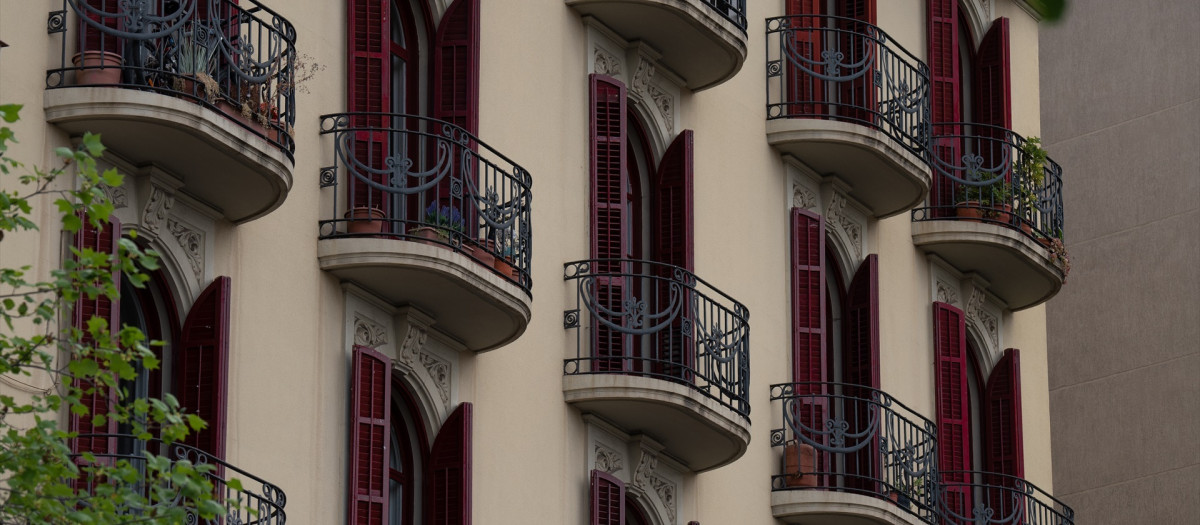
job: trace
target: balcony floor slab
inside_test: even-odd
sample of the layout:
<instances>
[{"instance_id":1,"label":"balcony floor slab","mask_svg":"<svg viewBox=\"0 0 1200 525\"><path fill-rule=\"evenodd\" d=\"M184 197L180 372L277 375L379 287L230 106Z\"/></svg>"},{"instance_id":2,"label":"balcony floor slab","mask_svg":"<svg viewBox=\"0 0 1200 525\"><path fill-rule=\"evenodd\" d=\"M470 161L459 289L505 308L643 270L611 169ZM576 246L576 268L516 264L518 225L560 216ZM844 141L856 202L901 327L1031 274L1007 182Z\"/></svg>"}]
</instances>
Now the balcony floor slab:
<instances>
[{"instance_id":1,"label":"balcony floor slab","mask_svg":"<svg viewBox=\"0 0 1200 525\"><path fill-rule=\"evenodd\" d=\"M771 493L772 512L775 518L787 524L820 525L921 525L925 524L918 517L900 508L897 504L887 499L867 495L815 489L803 490L778 490Z\"/></svg>"}]
</instances>

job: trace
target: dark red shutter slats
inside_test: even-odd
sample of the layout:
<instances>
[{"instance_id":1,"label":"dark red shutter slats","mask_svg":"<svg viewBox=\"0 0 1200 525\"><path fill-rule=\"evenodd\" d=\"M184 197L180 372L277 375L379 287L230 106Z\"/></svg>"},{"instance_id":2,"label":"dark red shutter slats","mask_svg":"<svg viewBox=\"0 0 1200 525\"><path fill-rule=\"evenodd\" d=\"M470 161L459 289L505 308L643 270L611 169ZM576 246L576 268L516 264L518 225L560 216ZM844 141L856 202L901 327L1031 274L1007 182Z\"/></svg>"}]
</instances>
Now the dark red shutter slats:
<instances>
[{"instance_id":1,"label":"dark red shutter slats","mask_svg":"<svg viewBox=\"0 0 1200 525\"><path fill-rule=\"evenodd\" d=\"M385 160L389 154L387 129L391 120L380 113L391 112L391 57L390 52L391 0L348 0L348 94L348 108L350 112L369 112L377 114L352 116L350 124L354 131L354 159L374 170L386 170ZM376 208L388 213L389 208L385 192L371 188L360 179L352 177L349 206ZM387 175L358 172L360 176L384 185L388 184Z\"/></svg>"},{"instance_id":2,"label":"dark red shutter slats","mask_svg":"<svg viewBox=\"0 0 1200 525\"><path fill-rule=\"evenodd\" d=\"M460 126L475 135L478 131L479 56L480 0L456 0L447 9L437 30L433 50L433 117Z\"/></svg>"},{"instance_id":3,"label":"dark red shutter slats","mask_svg":"<svg viewBox=\"0 0 1200 525\"><path fill-rule=\"evenodd\" d=\"M825 329L825 278L824 271L825 249L825 229L823 217L803 209L792 208L792 292L793 328L793 380L797 382L826 382Z\"/></svg>"},{"instance_id":4,"label":"dark red shutter slats","mask_svg":"<svg viewBox=\"0 0 1200 525\"><path fill-rule=\"evenodd\" d=\"M984 159L983 167L993 167L1015 157L1006 131L1012 128L1011 115L1009 33L1009 22L1007 18L998 18L980 43L973 72L973 122L999 127L1003 129L980 126L971 133L982 138L978 145L978 154ZM1005 181L1011 179L1010 166L1004 166Z\"/></svg>"},{"instance_id":5,"label":"dark red shutter slats","mask_svg":"<svg viewBox=\"0 0 1200 525\"><path fill-rule=\"evenodd\" d=\"M183 325L180 342L173 354L177 396L182 408L201 417L209 424L206 429L188 435L183 442L220 458L224 458L224 440L226 421L226 403L229 332L229 308L231 281L229 277L218 277L201 294L192 306Z\"/></svg>"},{"instance_id":6,"label":"dark red shutter slats","mask_svg":"<svg viewBox=\"0 0 1200 525\"><path fill-rule=\"evenodd\" d=\"M803 71L786 59L789 52L786 48L782 54L785 58L787 77L787 101L786 115L809 116L825 114L828 109L825 104L825 81L817 78ZM803 16L790 20L790 30L782 45L790 47L790 53L797 56L799 61L818 74L823 73L821 53L823 49L822 25L820 16ZM788 15L824 15L823 0L787 0L786 11Z\"/></svg>"},{"instance_id":7,"label":"dark red shutter slats","mask_svg":"<svg viewBox=\"0 0 1200 525\"><path fill-rule=\"evenodd\" d=\"M389 487L388 468L390 425L391 363L388 357L368 347L355 345L353 349L351 391L350 478L349 524L354 525L386 525L388 518Z\"/></svg>"},{"instance_id":8,"label":"dark red shutter slats","mask_svg":"<svg viewBox=\"0 0 1200 525\"><path fill-rule=\"evenodd\" d=\"M85 7L81 9L92 23L117 31L121 31L123 18L119 0L86 0L85 5L92 9ZM122 54L123 40L112 34L107 34L81 19L79 22L80 26L80 34L83 41L80 51L101 51ZM105 16L101 13L110 14L110 16ZM92 13L93 9L100 13Z\"/></svg>"},{"instance_id":9,"label":"dark red shutter slats","mask_svg":"<svg viewBox=\"0 0 1200 525\"><path fill-rule=\"evenodd\" d=\"M994 367L988 380L982 406L986 418L984 422L984 449L986 457L985 471L999 475L985 482L989 484L1014 490L1020 489L1014 479L1003 476L1024 477L1022 417L1019 350L1009 348ZM989 506L1000 516L1009 516L1016 510L1010 493L993 489L990 493Z\"/></svg>"},{"instance_id":10,"label":"dark red shutter slats","mask_svg":"<svg viewBox=\"0 0 1200 525\"><path fill-rule=\"evenodd\" d=\"M666 151L659 166L654 198L654 261L694 270L693 194L693 155L694 139L692 130L685 130L679 134ZM655 371L666 376L691 380L690 370L695 366L694 339L692 335L684 332L684 318L691 318L692 313L685 298L683 311L665 332L655 347L656 355ZM670 306L670 282L678 282L670 267L661 267L659 286L657 291L658 311L667 311Z\"/></svg>"},{"instance_id":11,"label":"dark red shutter slats","mask_svg":"<svg viewBox=\"0 0 1200 525\"><path fill-rule=\"evenodd\" d=\"M471 525L472 436L472 403L461 403L449 416L436 437L431 448L427 489L429 506L427 524L432 525Z\"/></svg>"},{"instance_id":12,"label":"dark red shutter slats","mask_svg":"<svg viewBox=\"0 0 1200 525\"><path fill-rule=\"evenodd\" d=\"M937 420L939 470L946 473L941 476L948 485L942 492L948 509L961 516L970 516L971 507L970 476L961 472L972 470L971 446L965 317L962 310L945 303L935 302L933 306L934 320L936 411Z\"/></svg>"},{"instance_id":13,"label":"dark red shutter slats","mask_svg":"<svg viewBox=\"0 0 1200 525\"><path fill-rule=\"evenodd\" d=\"M70 414L69 431L81 434L114 434L117 430L116 419L108 418L106 423L98 426L92 424L92 417L102 414L107 416L115 393L101 387L89 392L95 386L89 381L75 379L72 384L83 391L81 404L89 410L87 415ZM82 295L75 302L72 318L72 326L83 332L82 344L87 345L95 342L87 331L87 322L94 317L106 318L112 337L116 336L120 323L120 303L102 295L92 298ZM77 250L90 249L97 252L116 254L121 230L120 221L115 217L111 217L109 222L96 229L85 220L82 227L74 234L73 245ZM92 437L72 440L72 452L77 453L91 452L98 455L116 452L115 437ZM115 287L120 290L120 272L114 268L112 277Z\"/></svg>"},{"instance_id":14,"label":"dark red shutter slats","mask_svg":"<svg viewBox=\"0 0 1200 525\"><path fill-rule=\"evenodd\" d=\"M590 506L591 514L590 525L625 525L625 486L622 481L606 472L598 470L591 470L591 491Z\"/></svg>"},{"instance_id":15,"label":"dark red shutter slats","mask_svg":"<svg viewBox=\"0 0 1200 525\"><path fill-rule=\"evenodd\" d=\"M593 73L589 78L591 97L590 135L591 215L591 256L597 259L626 259L630 258L628 234L631 218L627 212L628 181L623 171L626 165L626 88L618 79ZM601 307L620 312L627 290L627 278L619 274L630 272L629 264L614 260L598 262L594 271L602 275L596 279L596 301ZM628 370L631 364L625 358L625 343L623 334L604 326L598 326L593 332L594 357L598 358L592 364L593 371L613 371ZM611 319L617 324L623 319Z\"/></svg>"},{"instance_id":16,"label":"dark red shutter slats","mask_svg":"<svg viewBox=\"0 0 1200 525\"><path fill-rule=\"evenodd\" d=\"M931 100L931 120L934 124L934 134L948 136L961 134L961 130L954 126L939 126L938 123L953 123L962 121L961 108L961 82L962 76L959 53L958 0L928 0L928 34L930 78L932 87ZM954 167L960 163L962 140L954 137L934 138L933 156ZM954 203L954 191L951 181L939 175L935 168L933 172L934 186L931 191L932 206L947 206Z\"/></svg>"},{"instance_id":17,"label":"dark red shutter slats","mask_svg":"<svg viewBox=\"0 0 1200 525\"><path fill-rule=\"evenodd\" d=\"M869 37L878 36L869 26L876 25L876 0L838 0L835 11L837 16L843 18L836 20L836 25L839 30L839 50L845 54L844 63L862 63L867 56L874 56L878 61L881 55L875 40ZM840 82L837 113L840 118L871 126L875 125L875 71L883 67L882 63L878 64L865 74L853 80Z\"/></svg>"},{"instance_id":18,"label":"dark red shutter slats","mask_svg":"<svg viewBox=\"0 0 1200 525\"><path fill-rule=\"evenodd\" d=\"M843 391L849 405L844 408L847 419L853 422L853 430L862 431L871 426L872 403L878 402L871 389L880 388L879 351L878 256L872 253L861 263L850 284L847 296L843 358L843 382L847 384ZM879 445L876 439L871 444L861 450L846 455L846 470L851 476L845 481L849 487L878 492L883 489L870 480L879 479Z\"/></svg>"}]
</instances>

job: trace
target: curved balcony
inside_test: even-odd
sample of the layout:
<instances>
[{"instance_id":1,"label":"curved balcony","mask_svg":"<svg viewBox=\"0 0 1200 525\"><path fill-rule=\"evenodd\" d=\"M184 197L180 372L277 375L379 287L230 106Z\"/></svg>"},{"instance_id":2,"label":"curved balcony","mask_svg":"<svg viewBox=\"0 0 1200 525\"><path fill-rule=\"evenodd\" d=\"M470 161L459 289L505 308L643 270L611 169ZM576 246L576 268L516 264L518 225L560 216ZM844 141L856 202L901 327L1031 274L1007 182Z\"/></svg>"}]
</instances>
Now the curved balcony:
<instances>
[{"instance_id":1,"label":"curved balcony","mask_svg":"<svg viewBox=\"0 0 1200 525\"><path fill-rule=\"evenodd\" d=\"M286 521L286 495L279 487L203 451L181 443L165 444L157 440L137 440L134 436L115 434L80 434L76 439L88 441L107 441L114 453L88 452L94 455L94 461L85 460L81 453L70 456L81 472L78 482L73 485L77 490L91 493L97 483L117 483L109 476L88 476L87 469L91 466L111 467L121 462L127 463L139 474L134 480L121 480L134 485L135 493L147 495L147 499L142 501L122 501L117 503L119 511L128 515L145 515L147 509L179 506L183 497L181 489L175 491L169 471L154 472L143 452L156 454L172 462L185 460L194 465L211 465L215 468L204 476L214 485L213 497L218 501L232 506L228 513L213 523L237 523L249 525L283 525ZM187 523L199 523L203 521L189 509ZM168 500L153 499L165 493L173 496ZM235 479L240 483L240 487L229 482ZM166 490L148 490L152 487Z\"/></svg>"},{"instance_id":2,"label":"curved balcony","mask_svg":"<svg viewBox=\"0 0 1200 525\"><path fill-rule=\"evenodd\" d=\"M1020 478L995 473L966 471L940 471L939 514L943 525L1074 525L1074 513L1072 509L1031 483Z\"/></svg>"},{"instance_id":3,"label":"curved balcony","mask_svg":"<svg viewBox=\"0 0 1200 525\"><path fill-rule=\"evenodd\" d=\"M919 205L930 187L927 163L930 105L930 84L928 67L877 27L854 19L816 15L799 15L767 19L767 137L770 144L783 153L793 156L820 174L835 174L850 185L850 194L879 218L895 215Z\"/></svg>"},{"instance_id":4,"label":"curved balcony","mask_svg":"<svg viewBox=\"0 0 1200 525\"><path fill-rule=\"evenodd\" d=\"M961 271L978 273L990 283L989 289L1015 310L1031 307L1050 299L1060 290L1066 276L1061 265L1065 254L1061 244L1063 220L1061 167L1045 155L1038 142L1028 141L1010 130L993 126L964 123L946 123L934 125L932 161L935 182L927 206L912 211L914 245L937 255Z\"/></svg>"},{"instance_id":5,"label":"curved balcony","mask_svg":"<svg viewBox=\"0 0 1200 525\"><path fill-rule=\"evenodd\" d=\"M413 115L380 113L344 113L321 116L321 135L331 139L334 163L320 170L320 183L327 195L327 211L319 222L318 255L321 268L358 284L394 305L412 305L434 317L437 329L461 341L468 348L478 351L497 347L516 339L527 327L531 314L531 178L528 172L463 129L443 121Z\"/></svg>"},{"instance_id":6,"label":"curved balcony","mask_svg":"<svg viewBox=\"0 0 1200 525\"><path fill-rule=\"evenodd\" d=\"M564 328L576 331L576 357L565 359L563 387L565 400L583 411L596 414L632 433L645 433L665 445L667 453L697 472L725 465L744 455L750 439L747 389L749 369L749 340L748 311L743 305L681 267L648 261L615 259L598 259L565 263L565 281L576 285L576 308L565 312Z\"/></svg>"},{"instance_id":7,"label":"curved balcony","mask_svg":"<svg viewBox=\"0 0 1200 525\"><path fill-rule=\"evenodd\" d=\"M281 206L292 184L296 72L295 30L287 20L254 0L184 0L174 4L147 0L113 1L63 0L62 10L50 13L50 33L60 35L62 47L57 66L48 70L44 103L47 121L72 134L101 133L106 147L134 165L153 165L182 180L182 191L208 204L236 224L262 216Z\"/></svg>"},{"instance_id":8,"label":"curved balcony","mask_svg":"<svg viewBox=\"0 0 1200 525\"><path fill-rule=\"evenodd\" d=\"M746 11L745 0L564 0L566 5L585 15L593 16L628 41L643 41L662 54L659 63L682 77L690 90L697 91L716 86L733 77L741 68L747 56Z\"/></svg>"},{"instance_id":9,"label":"curved balcony","mask_svg":"<svg viewBox=\"0 0 1200 525\"><path fill-rule=\"evenodd\" d=\"M936 523L936 433L934 424L882 391L853 384L807 382L771 385L771 400L778 403L783 427L771 430L771 445L782 449L779 474L772 477L772 509L775 517L787 523L876 523L886 525L898 523Z\"/></svg>"}]
</instances>

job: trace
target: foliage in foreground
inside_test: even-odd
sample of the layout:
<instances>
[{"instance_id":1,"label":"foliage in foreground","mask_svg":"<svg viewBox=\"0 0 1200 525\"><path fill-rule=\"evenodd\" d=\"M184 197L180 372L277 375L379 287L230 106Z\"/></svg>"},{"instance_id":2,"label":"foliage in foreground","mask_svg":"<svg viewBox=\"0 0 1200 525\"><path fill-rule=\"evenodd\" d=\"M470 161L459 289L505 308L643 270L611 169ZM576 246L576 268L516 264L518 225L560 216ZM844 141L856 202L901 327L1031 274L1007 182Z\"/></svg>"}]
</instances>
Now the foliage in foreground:
<instances>
[{"instance_id":1,"label":"foliage in foreground","mask_svg":"<svg viewBox=\"0 0 1200 525\"><path fill-rule=\"evenodd\" d=\"M127 325L114 332L103 317L95 316L78 328L72 326L70 312L77 299L118 298L115 270L134 287L143 287L157 264L157 253L140 248L132 239L121 238L117 255L78 248L45 280L37 281L30 266L0 269L0 372L7 380L0 388L0 524L123 523L183 523L190 515L207 520L226 513L221 502L214 499L213 484L207 478L214 468L147 452L125 459L71 453L69 433L62 422L73 415L102 428L112 420L138 439L164 443L162 451L205 425L197 415L184 415L175 397L135 398L121 388L121 382L135 379L140 369L155 370L160 364L141 330ZM12 129L0 125L0 173L6 184L0 191L0 243L5 233L11 234L39 229L33 220L35 203L52 202L61 218L61 228L71 236L83 228L103 229L114 209L103 188L121 185L123 177L114 170L99 172L95 161L105 151L97 135L85 134L79 147L54 150L59 165L47 170L23 164L6 156L9 144L16 142ZM90 413L84 398L98 392L112 396L106 413ZM0 105L2 123L17 122L20 105ZM48 389L15 389L12 384L37 385L50 384ZM235 479L228 485L241 489Z\"/></svg>"}]
</instances>

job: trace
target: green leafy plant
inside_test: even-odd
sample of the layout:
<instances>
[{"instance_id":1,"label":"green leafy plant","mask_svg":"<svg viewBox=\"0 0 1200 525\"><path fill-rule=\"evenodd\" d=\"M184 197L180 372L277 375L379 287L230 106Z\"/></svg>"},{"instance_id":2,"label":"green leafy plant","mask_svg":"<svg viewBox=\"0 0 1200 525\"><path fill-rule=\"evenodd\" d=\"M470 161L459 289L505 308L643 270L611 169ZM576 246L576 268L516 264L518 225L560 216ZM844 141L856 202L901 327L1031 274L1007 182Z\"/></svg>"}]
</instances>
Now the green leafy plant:
<instances>
[{"instance_id":1,"label":"green leafy plant","mask_svg":"<svg viewBox=\"0 0 1200 525\"><path fill-rule=\"evenodd\" d=\"M186 77L190 77L203 86L206 100L210 103L215 103L220 91L219 83L212 75L215 64L214 60L216 52L215 46L202 43L191 32L183 31L176 34L177 47L177 73L182 77L176 77L174 83L176 91L188 92L185 83Z\"/></svg>"},{"instance_id":2,"label":"green leafy plant","mask_svg":"<svg viewBox=\"0 0 1200 525\"><path fill-rule=\"evenodd\" d=\"M169 445L206 426L202 418L184 413L175 397L135 398L120 383L136 376L138 367L153 370L160 365L142 331L125 325L113 333L104 317L95 316L78 326L68 321L78 299L119 298L113 274L117 270L135 287L143 287L158 263L155 251L142 249L132 238L121 238L115 253L73 248L60 267L38 273L30 266L0 269L0 369L8 385L19 383L31 388L0 388L0 501L0 523L43 524L90 523L182 523L190 516L209 521L225 514L227 504L214 499L213 483L207 479L216 467L163 457L146 451L140 461L102 459L89 452L73 454L69 442L76 435L62 428L59 414L70 414L99 426L113 420L141 440L156 438ZM77 148L56 148L57 166L51 169L28 167L7 155L15 137L9 126L0 127L0 175L17 181L0 189L0 232L14 236L35 235L39 228L33 218L43 215L34 208L49 203L56 209L62 230L72 235L85 228L102 229L115 208L103 188L122 185L122 176L113 169L100 172L95 161L105 151L97 135L85 134ZM90 413L84 397L110 392L114 399L103 413ZM20 105L0 105L0 118L5 123L17 122Z\"/></svg>"},{"instance_id":3,"label":"green leafy plant","mask_svg":"<svg viewBox=\"0 0 1200 525\"><path fill-rule=\"evenodd\" d=\"M1037 196L1045 184L1045 166L1048 159L1048 153L1042 147L1040 137L1029 137L1022 145L1019 151L1019 157L1015 166L1016 170L1015 176L1019 178L1020 182L1015 189L1015 196L1023 209L1032 210L1037 204Z\"/></svg>"}]
</instances>

